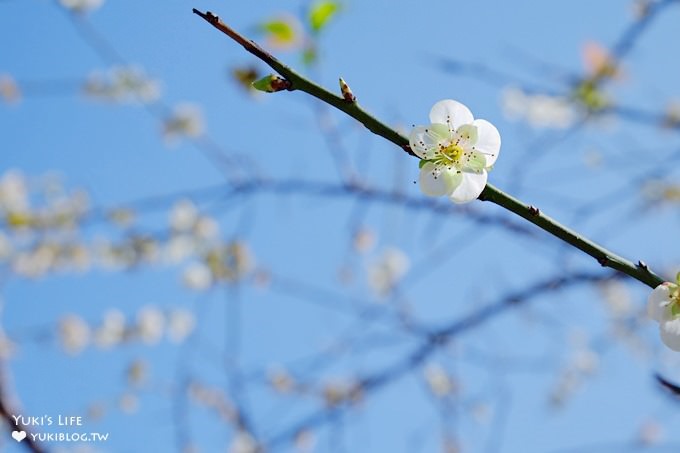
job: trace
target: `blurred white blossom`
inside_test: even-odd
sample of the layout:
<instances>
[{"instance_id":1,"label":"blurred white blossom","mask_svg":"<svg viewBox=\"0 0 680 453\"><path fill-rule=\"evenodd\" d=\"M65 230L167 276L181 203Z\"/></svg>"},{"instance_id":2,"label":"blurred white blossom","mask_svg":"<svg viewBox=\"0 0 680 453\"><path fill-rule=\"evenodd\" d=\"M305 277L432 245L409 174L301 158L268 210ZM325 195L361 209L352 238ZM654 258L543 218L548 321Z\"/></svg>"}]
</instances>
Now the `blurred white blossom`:
<instances>
[{"instance_id":1,"label":"blurred white blossom","mask_svg":"<svg viewBox=\"0 0 680 453\"><path fill-rule=\"evenodd\" d=\"M175 108L171 115L165 119L163 126L163 133L166 139L171 141L176 138L184 136L191 137L197 137L203 134L204 130L204 124L202 112L200 108L196 106L188 104L182 104Z\"/></svg>"},{"instance_id":2,"label":"blurred white blossom","mask_svg":"<svg viewBox=\"0 0 680 453\"><path fill-rule=\"evenodd\" d=\"M22 173L15 170L9 170L3 174L0 180L0 209L9 212L22 212L29 210L29 203L27 183Z\"/></svg>"},{"instance_id":3,"label":"blurred white blossom","mask_svg":"<svg viewBox=\"0 0 680 453\"><path fill-rule=\"evenodd\" d=\"M188 288L196 290L204 290L209 288L212 284L212 274L209 268L204 263L193 263L186 268L183 275L183 282Z\"/></svg>"},{"instance_id":4,"label":"blurred white blossom","mask_svg":"<svg viewBox=\"0 0 680 453\"><path fill-rule=\"evenodd\" d=\"M431 392L436 396L440 398L450 395L456 390L456 383L441 365L435 364L430 364L424 368L424 378Z\"/></svg>"},{"instance_id":5,"label":"blurred white blossom","mask_svg":"<svg viewBox=\"0 0 680 453\"><path fill-rule=\"evenodd\" d=\"M194 228L196 236L204 240L210 240L216 238L219 234L219 225L215 219L205 216L201 216L196 222Z\"/></svg>"},{"instance_id":6,"label":"blurred white blossom","mask_svg":"<svg viewBox=\"0 0 680 453\"><path fill-rule=\"evenodd\" d=\"M371 265L368 270L368 277L371 288L379 295L384 296L388 294L405 274L409 270L410 263L406 254L397 248L387 248L378 260Z\"/></svg>"},{"instance_id":7,"label":"blurred white blossom","mask_svg":"<svg viewBox=\"0 0 680 453\"><path fill-rule=\"evenodd\" d=\"M114 67L106 73L97 73L90 76L85 83L83 89L86 95L94 98L118 102L131 101L150 102L160 98L160 87L158 82L149 78L141 69L132 67Z\"/></svg>"},{"instance_id":8,"label":"blurred white blossom","mask_svg":"<svg viewBox=\"0 0 680 453\"><path fill-rule=\"evenodd\" d=\"M576 122L579 116L577 110L573 104L568 98L559 96L552 96L545 94L533 94L524 92L522 89L515 87L508 87L503 92L502 104L505 113L508 118L516 120L525 121L534 127L541 128L552 128L561 129L568 128Z\"/></svg>"},{"instance_id":9,"label":"blurred white blossom","mask_svg":"<svg viewBox=\"0 0 680 453\"><path fill-rule=\"evenodd\" d=\"M141 309L137 315L137 333L144 342L148 344L155 344L162 338L165 325L165 318L163 312L156 307L150 306Z\"/></svg>"},{"instance_id":10,"label":"blurred white blossom","mask_svg":"<svg viewBox=\"0 0 680 453\"><path fill-rule=\"evenodd\" d=\"M105 313L102 324L95 330L94 337L95 344L100 347L106 348L117 345L123 341L125 337L126 325L125 317L123 313L115 308Z\"/></svg>"},{"instance_id":11,"label":"blurred white blossom","mask_svg":"<svg viewBox=\"0 0 680 453\"><path fill-rule=\"evenodd\" d=\"M66 351L72 354L76 354L83 350L88 344L90 340L90 327L80 316L74 314L65 316L59 323L59 338L62 345Z\"/></svg>"},{"instance_id":12,"label":"blurred white blossom","mask_svg":"<svg viewBox=\"0 0 680 453\"><path fill-rule=\"evenodd\" d=\"M194 330L196 322L194 315L191 311L183 309L174 309L169 312L167 322L168 335L171 341L178 343L184 341Z\"/></svg>"},{"instance_id":13,"label":"blurred white blossom","mask_svg":"<svg viewBox=\"0 0 680 453\"><path fill-rule=\"evenodd\" d=\"M229 453L257 453L261 451L256 441L252 435L245 431L239 430L235 435L229 447Z\"/></svg>"},{"instance_id":14,"label":"blurred white blossom","mask_svg":"<svg viewBox=\"0 0 680 453\"><path fill-rule=\"evenodd\" d=\"M164 255L166 260L171 264L176 264L181 262L193 255L196 250L196 242L193 237L186 235L174 235L165 243Z\"/></svg>"},{"instance_id":15,"label":"blurred white blossom","mask_svg":"<svg viewBox=\"0 0 680 453\"><path fill-rule=\"evenodd\" d=\"M82 13L99 8L103 3L104 0L59 0L60 4L64 7L73 11L80 13Z\"/></svg>"},{"instance_id":16,"label":"blurred white blossom","mask_svg":"<svg viewBox=\"0 0 680 453\"><path fill-rule=\"evenodd\" d=\"M170 225L173 230L182 232L186 232L192 229L198 220L198 210L194 203L188 199L181 199L174 205L170 213Z\"/></svg>"},{"instance_id":17,"label":"blurred white blossom","mask_svg":"<svg viewBox=\"0 0 680 453\"><path fill-rule=\"evenodd\" d=\"M12 264L12 269L16 274L34 278L42 276L48 272L56 262L57 254L57 250L53 244L44 243L39 245L35 248L31 250L25 250L17 253Z\"/></svg>"}]
</instances>

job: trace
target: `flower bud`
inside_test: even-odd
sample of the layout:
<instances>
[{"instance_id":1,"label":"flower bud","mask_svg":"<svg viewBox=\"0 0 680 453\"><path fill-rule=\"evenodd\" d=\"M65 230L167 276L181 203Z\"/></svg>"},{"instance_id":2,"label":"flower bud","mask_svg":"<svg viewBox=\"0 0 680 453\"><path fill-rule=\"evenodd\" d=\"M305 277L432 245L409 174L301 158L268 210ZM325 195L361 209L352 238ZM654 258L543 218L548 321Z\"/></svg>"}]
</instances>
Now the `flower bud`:
<instances>
[{"instance_id":1,"label":"flower bud","mask_svg":"<svg viewBox=\"0 0 680 453\"><path fill-rule=\"evenodd\" d=\"M256 89L260 91L271 93L290 89L291 85L289 81L278 76L273 74L270 74L252 83L252 86Z\"/></svg>"},{"instance_id":2,"label":"flower bud","mask_svg":"<svg viewBox=\"0 0 680 453\"><path fill-rule=\"evenodd\" d=\"M356 103L356 98L347 84L343 79L344 78L339 78L339 83L342 95L345 100L345 101L354 103L355 101Z\"/></svg>"}]
</instances>

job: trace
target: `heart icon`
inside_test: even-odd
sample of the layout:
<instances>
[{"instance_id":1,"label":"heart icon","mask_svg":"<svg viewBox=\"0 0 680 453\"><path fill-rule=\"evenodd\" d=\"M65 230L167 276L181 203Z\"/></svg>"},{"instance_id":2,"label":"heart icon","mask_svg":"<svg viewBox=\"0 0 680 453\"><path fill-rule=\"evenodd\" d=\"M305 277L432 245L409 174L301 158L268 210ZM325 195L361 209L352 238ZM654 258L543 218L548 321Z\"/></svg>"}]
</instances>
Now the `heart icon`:
<instances>
[{"instance_id":1,"label":"heart icon","mask_svg":"<svg viewBox=\"0 0 680 453\"><path fill-rule=\"evenodd\" d=\"M22 430L23 431L14 431L12 432L12 436L17 442L21 442L22 440L26 438L26 432Z\"/></svg>"}]
</instances>

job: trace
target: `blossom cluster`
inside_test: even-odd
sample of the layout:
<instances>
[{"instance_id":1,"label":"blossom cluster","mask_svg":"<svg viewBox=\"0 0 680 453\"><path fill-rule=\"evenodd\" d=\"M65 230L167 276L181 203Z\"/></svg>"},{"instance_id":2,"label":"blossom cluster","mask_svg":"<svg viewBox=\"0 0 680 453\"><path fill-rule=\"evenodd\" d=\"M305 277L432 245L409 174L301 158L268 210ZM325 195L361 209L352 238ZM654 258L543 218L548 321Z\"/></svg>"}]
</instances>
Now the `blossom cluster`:
<instances>
[{"instance_id":1,"label":"blossom cluster","mask_svg":"<svg viewBox=\"0 0 680 453\"><path fill-rule=\"evenodd\" d=\"M84 93L92 98L116 102L132 101L147 102L151 102L157 100L160 96L161 92L159 82L150 78L140 69L133 67L115 67L104 73L95 73L89 76L83 87Z\"/></svg>"},{"instance_id":2,"label":"blossom cluster","mask_svg":"<svg viewBox=\"0 0 680 453\"><path fill-rule=\"evenodd\" d=\"M219 225L215 219L200 212L190 199L179 199L169 211L167 234L144 234L136 223L137 212L128 208L120 207L95 215L87 194L80 190L67 191L56 177L37 178L30 180L18 171L10 170L0 176L0 223L4 228L0 229L0 265L4 265L17 276L35 278L52 273L68 271L86 271L96 267L113 270L130 268L143 264L185 266L183 281L189 289L202 290L221 283L233 283L239 281L253 269L254 260L246 243L236 239L225 242L220 238ZM108 238L87 235L87 227L103 221L114 228Z\"/></svg>"},{"instance_id":3,"label":"blossom cluster","mask_svg":"<svg viewBox=\"0 0 680 453\"><path fill-rule=\"evenodd\" d=\"M64 350L72 354L77 354L90 345L105 349L124 343L136 341L151 345L158 344L165 334L170 341L177 343L181 343L193 332L196 321L194 315L191 311L180 308L175 308L164 310L156 306L147 306L142 308L137 312L135 320L127 320L125 315L117 309L111 309L105 313L102 321L96 325L88 322L77 314L68 314L59 321L58 335L59 341Z\"/></svg>"}]
</instances>

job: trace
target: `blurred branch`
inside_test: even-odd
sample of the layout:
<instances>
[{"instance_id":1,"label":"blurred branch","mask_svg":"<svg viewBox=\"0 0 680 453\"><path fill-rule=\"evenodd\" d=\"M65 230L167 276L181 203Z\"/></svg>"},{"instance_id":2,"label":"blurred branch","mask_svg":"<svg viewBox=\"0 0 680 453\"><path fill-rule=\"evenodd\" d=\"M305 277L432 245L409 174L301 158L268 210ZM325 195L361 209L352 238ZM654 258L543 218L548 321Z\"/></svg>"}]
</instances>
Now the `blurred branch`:
<instances>
[{"instance_id":1,"label":"blurred branch","mask_svg":"<svg viewBox=\"0 0 680 453\"><path fill-rule=\"evenodd\" d=\"M72 11L64 11L75 30L86 44L104 61L111 65L124 66L130 66L128 62L116 48L83 16ZM239 181L240 177L239 172L245 172L244 164L227 150L222 148L209 135L203 134L196 137L190 137L190 141L197 150L224 176L227 181ZM153 103L143 102L146 111L153 117L162 122L172 114L172 108L161 100L157 100Z\"/></svg>"},{"instance_id":2,"label":"blurred branch","mask_svg":"<svg viewBox=\"0 0 680 453\"><path fill-rule=\"evenodd\" d=\"M33 438L26 426L22 425L17 425L14 418L17 414L9 407L6 396L3 390L5 384L0 384L0 419L5 421L7 428L11 433L15 429L24 431L26 434L25 438L19 443L27 449L28 451L36 453L44 453L45 451Z\"/></svg>"},{"instance_id":3,"label":"blurred branch","mask_svg":"<svg viewBox=\"0 0 680 453\"><path fill-rule=\"evenodd\" d=\"M511 211L596 259L600 265L620 271L653 288L665 281L653 272L641 261L636 265L562 225L553 219L541 213L539 209L516 199L488 183L478 199L492 202ZM301 90L335 107L356 119L373 132L396 144L412 155L407 138L370 115L355 102L350 102L303 77L277 59L254 42L247 39L226 25L215 15L210 12L203 13L193 8L193 12L241 45L250 53L259 58L291 83L288 90Z\"/></svg>"},{"instance_id":4,"label":"blurred branch","mask_svg":"<svg viewBox=\"0 0 680 453\"><path fill-rule=\"evenodd\" d=\"M405 357L377 372L369 374L358 380L355 390L358 394L365 395L372 391L376 391L394 382L408 373L416 370L438 350L462 334L473 329L502 314L508 309L528 302L545 294L579 284L597 283L619 278L618 274L587 273L582 272L562 277L551 277L533 284L522 290L506 295L494 303L486 305L439 328L429 330L421 329L425 336L421 344ZM291 439L299 432L334 421L340 416L343 411L349 408L350 401L346 404L315 411L283 431L270 437L264 444L268 447L275 447Z\"/></svg>"}]
</instances>

